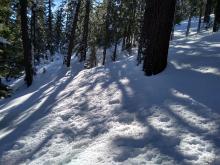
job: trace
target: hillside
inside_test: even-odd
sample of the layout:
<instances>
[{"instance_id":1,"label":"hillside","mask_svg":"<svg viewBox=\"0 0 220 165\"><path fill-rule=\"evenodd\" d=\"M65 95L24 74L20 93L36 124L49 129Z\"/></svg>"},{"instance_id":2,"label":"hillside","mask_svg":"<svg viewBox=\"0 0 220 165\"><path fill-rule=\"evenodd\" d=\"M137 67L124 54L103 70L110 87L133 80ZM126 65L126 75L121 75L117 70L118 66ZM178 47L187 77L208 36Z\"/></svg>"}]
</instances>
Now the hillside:
<instances>
[{"instance_id":1,"label":"hillside","mask_svg":"<svg viewBox=\"0 0 220 165\"><path fill-rule=\"evenodd\" d=\"M220 164L220 100L220 33L213 34L206 33L202 35L192 36L186 39L177 39L172 41L169 56L169 63L165 72L153 77L145 77L140 67L136 66L136 56L137 50L133 49L132 54L110 65L102 66L82 71L82 66L74 58L72 62L72 68L68 69L62 66L62 61L58 58L52 65L48 66L46 73L39 74L30 88L22 87L10 98L0 101L0 164L71 164L75 165L102 164L212 164Z\"/></svg>"}]
</instances>

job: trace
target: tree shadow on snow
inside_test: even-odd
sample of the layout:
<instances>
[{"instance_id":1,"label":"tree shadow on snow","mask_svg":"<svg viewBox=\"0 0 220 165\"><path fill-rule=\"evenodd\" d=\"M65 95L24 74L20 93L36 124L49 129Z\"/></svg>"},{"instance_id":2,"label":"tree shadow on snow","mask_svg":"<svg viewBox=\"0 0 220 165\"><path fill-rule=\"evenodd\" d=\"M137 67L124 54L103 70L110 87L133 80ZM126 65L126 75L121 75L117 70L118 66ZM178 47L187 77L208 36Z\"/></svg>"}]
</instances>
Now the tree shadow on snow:
<instances>
[{"instance_id":1,"label":"tree shadow on snow","mask_svg":"<svg viewBox=\"0 0 220 165\"><path fill-rule=\"evenodd\" d=\"M2 158L2 155L7 151L12 149L16 141L23 136L29 133L36 122L42 119L48 115L53 109L53 108L59 100L58 96L68 85L72 80L79 72L81 70L76 70L73 72L64 68L63 68L51 76L50 73L42 76L45 76L39 84L34 85L20 94L11 99L17 98L34 90L36 90L30 97L26 99L23 103L13 107L10 107L10 110L8 114L6 114L0 122L0 131L6 132L6 135L0 139L0 158ZM46 137L37 148L30 153L25 153L28 155L24 155L13 163L17 164L25 159L32 157L31 153L33 154L37 152L41 147L47 143L51 137ZM38 129L44 126L46 123L39 125ZM31 132L34 134L37 132ZM48 83L49 79L51 81ZM57 76L54 78L53 76Z\"/></svg>"},{"instance_id":2,"label":"tree shadow on snow","mask_svg":"<svg viewBox=\"0 0 220 165\"><path fill-rule=\"evenodd\" d=\"M150 131L143 136L143 138L138 139L135 137L117 137L111 144L122 150L121 153L114 159L119 162L123 162L132 157L136 157L142 153L135 152L137 148L143 148L151 146L149 149L156 148L159 153L173 159L176 162L186 164L190 161L195 161L199 159L199 155L187 154L187 151L180 152L176 149L181 146L180 142L184 142L186 135L193 139L194 136L205 143L212 145L212 151L217 155L220 151L219 139L220 135L220 128L219 93L220 89L219 85L220 79L220 75L211 73L205 73L192 69L193 67L198 68L206 66L207 67L213 67L213 65L219 65L212 56L208 63L203 58L204 49L206 49L205 53L215 54L219 56L219 47L214 47L210 50L205 48L206 45L201 44L201 41L206 40L205 36L199 43L200 45L197 49L198 55L194 56L192 55L183 48L179 48L178 51L182 50L180 59L175 59L178 63L186 62L191 65L188 67L179 67L171 62L168 66L167 70L160 74L154 77L146 77L137 75L138 72L130 72L129 74L127 67L135 67L134 64L129 64L129 60L126 65L121 66L117 65L109 66L109 79L102 85L103 89L108 88L112 83L116 83L118 88L122 94L121 103L121 108L115 109L114 115L118 115L119 122L131 123L135 119L144 126L146 126ZM160 132L161 129L167 130L166 129L172 126L165 128L158 128L158 126L148 122L148 121L156 111L154 107L160 110L160 115L164 113L177 122L174 125L185 131L181 132L175 131L173 135L167 135ZM124 112L134 114L135 118L124 120ZM201 65L194 66L194 61L196 61L201 59ZM216 164L214 161L220 158L213 158L210 163ZM182 59L186 58L191 55L191 59L182 61ZM171 55L175 53L177 50L171 49ZM143 109L150 112L148 113L143 113ZM196 145L203 145L199 141ZM122 80L127 80L125 85ZM205 153L204 147L201 151ZM202 55L200 58L200 50Z\"/></svg>"},{"instance_id":3,"label":"tree shadow on snow","mask_svg":"<svg viewBox=\"0 0 220 165\"><path fill-rule=\"evenodd\" d=\"M11 149L16 141L29 132L33 124L42 119L53 110L53 108L67 98L71 97L74 103L65 106L74 112L61 115L62 121L68 121L72 116L85 119L85 126L78 128L74 126L63 128L62 132L70 143L80 138L89 138L91 141L109 131L108 124L113 121L128 125L135 121L148 131L144 132L139 138L131 135L117 136L112 140L112 147L119 150L119 154L114 156L114 160L118 162L129 162L129 158L135 158L143 155L145 159L164 158L171 160L179 164L186 164L201 159L202 153L213 153L220 153L220 127L219 94L220 88L219 84L220 80L220 76L217 69L207 72L198 69L205 68L217 68L219 56L219 48L215 45L210 48L211 43L204 42L209 38L203 37L193 48L191 43L187 43L182 47L171 47L168 68L162 73L156 76L150 77L146 77L141 74L140 68L135 66L132 57L129 57L125 63L116 62L112 65L104 67L99 67L92 70L82 77L79 77L84 83L70 85L78 85L73 91L69 91L59 95L69 84L76 76L78 72L69 75L64 71L57 75L56 79L47 84L45 80L44 86L31 95L24 103L15 107L11 108L11 113L6 114L4 118L0 121L0 130L7 129L12 131L0 140L0 159L6 151ZM43 139L41 143L30 153L13 163L18 163L30 158L40 150L52 137L56 132ZM201 155L196 155L181 145L185 144L200 147L198 151ZM111 91L112 86L116 87L121 96L118 100L114 100L114 95L116 91ZM104 98L97 98L104 92L109 99L107 103ZM96 99L96 105L92 104L91 93ZM39 107L34 108L31 106L37 102L41 102ZM155 152L153 157L148 155L151 150ZM211 158L209 163L216 164L214 158ZM22 116L23 114L27 114L17 121L17 116ZM177 41L174 44L180 45L181 41ZM15 121L11 126L8 121ZM95 91L99 87L104 90ZM171 54L177 54L174 59ZM197 49L194 54L192 49ZM213 38L213 44L217 41ZM207 53L210 59L205 56ZM208 152L205 148L210 148ZM134 69L132 72L130 66ZM190 142L186 139L192 139ZM110 108L111 112L107 113ZM44 126L40 125L39 129Z\"/></svg>"}]
</instances>

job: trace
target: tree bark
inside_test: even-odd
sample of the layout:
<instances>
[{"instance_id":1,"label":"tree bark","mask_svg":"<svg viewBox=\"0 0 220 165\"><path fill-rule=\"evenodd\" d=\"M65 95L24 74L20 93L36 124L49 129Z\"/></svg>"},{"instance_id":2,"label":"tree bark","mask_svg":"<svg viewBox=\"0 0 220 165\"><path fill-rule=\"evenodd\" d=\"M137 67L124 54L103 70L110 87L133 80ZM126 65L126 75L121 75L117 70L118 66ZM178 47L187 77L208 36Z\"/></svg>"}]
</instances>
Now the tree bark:
<instances>
[{"instance_id":1,"label":"tree bark","mask_svg":"<svg viewBox=\"0 0 220 165\"><path fill-rule=\"evenodd\" d=\"M113 61L116 61L117 55L117 51L118 41L116 41L114 46L114 50L112 58Z\"/></svg>"},{"instance_id":2,"label":"tree bark","mask_svg":"<svg viewBox=\"0 0 220 165\"><path fill-rule=\"evenodd\" d=\"M213 1L212 3L213 0L207 0L206 6L205 9L204 22L204 23L208 24L210 21L210 16L212 9L212 5Z\"/></svg>"},{"instance_id":3,"label":"tree bark","mask_svg":"<svg viewBox=\"0 0 220 165\"><path fill-rule=\"evenodd\" d=\"M203 10L203 4L201 1L199 12L199 20L197 29L197 33L199 33L201 29L202 16Z\"/></svg>"},{"instance_id":4,"label":"tree bark","mask_svg":"<svg viewBox=\"0 0 220 165\"><path fill-rule=\"evenodd\" d=\"M219 30L220 26L220 0L217 0L216 6L215 9L215 17L213 29L213 32L217 32Z\"/></svg>"},{"instance_id":5,"label":"tree bark","mask_svg":"<svg viewBox=\"0 0 220 165\"><path fill-rule=\"evenodd\" d=\"M71 34L70 33L69 43L66 62L67 67L70 67L70 64L72 53L74 46L75 33L78 20L79 12L81 4L81 0L79 0L77 5L76 8L74 18L72 25Z\"/></svg>"},{"instance_id":6,"label":"tree bark","mask_svg":"<svg viewBox=\"0 0 220 165\"><path fill-rule=\"evenodd\" d=\"M28 3L27 0L19 0L20 4L20 8L21 22L22 42L23 46L24 59L25 75L25 80L27 84L27 86L30 86L32 84L33 78L32 60L31 48L31 44L28 33L28 28L27 11L27 7Z\"/></svg>"},{"instance_id":7,"label":"tree bark","mask_svg":"<svg viewBox=\"0 0 220 165\"><path fill-rule=\"evenodd\" d=\"M186 33L186 38L188 36L190 32L191 22L193 14L193 9L191 7L191 9L188 21Z\"/></svg>"},{"instance_id":8,"label":"tree bark","mask_svg":"<svg viewBox=\"0 0 220 165\"><path fill-rule=\"evenodd\" d=\"M144 60L143 69L146 75L148 76L155 75L161 72L165 69L167 65L167 61L169 45L170 37L173 23L176 1L177 0L152 0L147 2L145 10L144 18L143 31L142 33L144 37L143 48Z\"/></svg>"},{"instance_id":9,"label":"tree bark","mask_svg":"<svg viewBox=\"0 0 220 165\"><path fill-rule=\"evenodd\" d=\"M91 0L87 0L86 3L86 12L84 18L83 31L82 46L82 53L80 61L84 61L86 60L86 56L88 44L88 36L89 20L90 12L91 4Z\"/></svg>"},{"instance_id":10,"label":"tree bark","mask_svg":"<svg viewBox=\"0 0 220 165\"><path fill-rule=\"evenodd\" d=\"M111 0L108 0L107 3L107 11L105 21L105 34L104 45L103 56L103 60L102 65L105 65L106 57L107 50L107 46L109 39L109 23L110 25L109 20L109 15L111 4Z\"/></svg>"},{"instance_id":11,"label":"tree bark","mask_svg":"<svg viewBox=\"0 0 220 165\"><path fill-rule=\"evenodd\" d=\"M36 7L37 7L35 3L32 5L31 12L32 10L31 19L31 36L32 44L33 54L32 56L33 64L35 64L34 61L35 61L36 49Z\"/></svg>"},{"instance_id":12,"label":"tree bark","mask_svg":"<svg viewBox=\"0 0 220 165\"><path fill-rule=\"evenodd\" d=\"M48 8L49 12L48 19L49 33L48 31L49 35L49 38L48 45L50 53L50 55L53 55L54 51L53 53L52 41L53 43L52 39L53 41L52 27L52 2L53 1L49 0L48 4Z\"/></svg>"}]
</instances>

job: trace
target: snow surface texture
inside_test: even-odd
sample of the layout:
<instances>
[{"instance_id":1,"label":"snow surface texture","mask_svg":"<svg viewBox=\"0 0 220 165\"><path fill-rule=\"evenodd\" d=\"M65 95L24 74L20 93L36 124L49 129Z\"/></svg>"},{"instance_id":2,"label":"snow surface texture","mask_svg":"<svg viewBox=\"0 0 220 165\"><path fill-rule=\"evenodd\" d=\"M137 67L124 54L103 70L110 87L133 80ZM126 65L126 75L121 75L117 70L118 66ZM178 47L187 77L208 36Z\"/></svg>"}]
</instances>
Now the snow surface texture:
<instances>
[{"instance_id":1,"label":"snow surface texture","mask_svg":"<svg viewBox=\"0 0 220 165\"><path fill-rule=\"evenodd\" d=\"M125 165L136 164L161 164L168 165L177 164L220 165L220 159L220 61L220 33L214 34L206 34L194 36L185 39L177 39L172 42L169 54L169 62L168 67L163 73L153 77L145 77L140 67L137 67L135 61L137 50L133 49L133 55L125 59L103 67L99 67L87 70L82 70L82 66L73 59L72 64L72 69L67 69L62 66L62 61L58 59L48 67L46 73L39 74L35 79L33 86L27 89L24 85L10 98L0 101L0 165L16 165L20 164L41 165L69 164L74 165L108 165L121 164Z\"/></svg>"}]
</instances>

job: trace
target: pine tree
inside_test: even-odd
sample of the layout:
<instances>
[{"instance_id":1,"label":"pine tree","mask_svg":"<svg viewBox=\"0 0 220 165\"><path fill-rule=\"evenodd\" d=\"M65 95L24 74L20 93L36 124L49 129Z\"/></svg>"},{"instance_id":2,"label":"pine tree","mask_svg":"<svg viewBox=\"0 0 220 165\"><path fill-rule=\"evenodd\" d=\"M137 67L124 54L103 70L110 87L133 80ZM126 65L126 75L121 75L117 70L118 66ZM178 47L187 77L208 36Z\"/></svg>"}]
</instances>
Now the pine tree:
<instances>
[{"instance_id":1,"label":"pine tree","mask_svg":"<svg viewBox=\"0 0 220 165\"><path fill-rule=\"evenodd\" d=\"M79 12L81 4L81 0L78 0L77 6L75 12L74 19L72 24L72 28L69 40L69 43L67 56L66 63L67 67L71 67L70 66L71 57L74 45L75 35L76 27L77 25Z\"/></svg>"},{"instance_id":2,"label":"pine tree","mask_svg":"<svg viewBox=\"0 0 220 165\"><path fill-rule=\"evenodd\" d=\"M7 1L9 0L3 0L1 1L0 10L0 38L2 38L7 41L7 44L1 44L0 42L0 76L5 77L8 81L12 77L17 77L21 75L22 75L22 71L24 70L23 63L22 44L21 40L20 21L20 12L19 3L15 0Z\"/></svg>"},{"instance_id":3,"label":"pine tree","mask_svg":"<svg viewBox=\"0 0 220 165\"><path fill-rule=\"evenodd\" d=\"M186 37L189 35L191 26L191 22L193 15L195 12L196 0L190 0L189 3L189 9L190 11L189 12L188 21L186 33Z\"/></svg>"},{"instance_id":4,"label":"pine tree","mask_svg":"<svg viewBox=\"0 0 220 165\"><path fill-rule=\"evenodd\" d=\"M55 17L55 27L54 29L55 33L54 38L55 36L54 42L56 50L58 50L60 53L61 47L62 49L61 43L62 43L64 39L64 35L63 31L65 18L64 8L65 2L63 1L61 5L60 5L55 13L56 14Z\"/></svg>"},{"instance_id":5,"label":"pine tree","mask_svg":"<svg viewBox=\"0 0 220 165\"><path fill-rule=\"evenodd\" d=\"M47 27L47 48L49 51L51 56L52 55L54 54L54 47L53 43L54 39L53 33L54 35L53 30L53 14L52 12L53 0L48 0L46 1L47 7L47 25L46 23Z\"/></svg>"},{"instance_id":6,"label":"pine tree","mask_svg":"<svg viewBox=\"0 0 220 165\"><path fill-rule=\"evenodd\" d=\"M88 41L89 27L90 14L91 8L91 0L86 0L85 11L84 19L83 24L83 33L81 45L81 51L82 49L81 54L80 61L84 61L86 60L86 56L88 44Z\"/></svg>"},{"instance_id":7,"label":"pine tree","mask_svg":"<svg viewBox=\"0 0 220 165\"><path fill-rule=\"evenodd\" d=\"M204 4L203 1L201 1L198 6L199 8L199 20L198 24L197 33L199 33L201 28L202 19L203 9Z\"/></svg>"},{"instance_id":8,"label":"pine tree","mask_svg":"<svg viewBox=\"0 0 220 165\"><path fill-rule=\"evenodd\" d=\"M110 19L109 21L110 17L111 1L112 0L107 0L107 9L105 19L105 26L104 39L104 43L103 54L103 58L102 65L105 65L106 59L107 48L109 40L109 33Z\"/></svg>"},{"instance_id":9,"label":"pine tree","mask_svg":"<svg viewBox=\"0 0 220 165\"><path fill-rule=\"evenodd\" d=\"M213 0L207 0L205 9L204 22L204 23L209 24L210 20L210 15L212 10Z\"/></svg>"},{"instance_id":10,"label":"pine tree","mask_svg":"<svg viewBox=\"0 0 220 165\"><path fill-rule=\"evenodd\" d=\"M112 27L113 25L112 31L113 35L112 33L113 42L114 50L112 56L112 61L116 61L117 57L117 51L118 45L120 41L121 36L120 32L121 34L121 20L122 20L120 15L122 7L122 4L119 4L118 6L118 1L116 0L117 1L112 1L114 2L112 8L113 6L112 13Z\"/></svg>"},{"instance_id":11,"label":"pine tree","mask_svg":"<svg viewBox=\"0 0 220 165\"><path fill-rule=\"evenodd\" d=\"M143 32L142 33L144 37L143 48L144 60L143 69L146 75L149 76L157 74L161 72L166 68L167 64L167 60L169 44L170 36L172 28L174 16L176 0L151 0L147 2L145 10L143 29L142 27Z\"/></svg>"},{"instance_id":12,"label":"pine tree","mask_svg":"<svg viewBox=\"0 0 220 165\"><path fill-rule=\"evenodd\" d=\"M66 5L65 3L66 8L65 11L66 15L65 28L66 38L69 38L70 32L71 34L72 25L74 18L74 16L75 12L74 12L76 8L77 1L75 0L67 0Z\"/></svg>"},{"instance_id":13,"label":"pine tree","mask_svg":"<svg viewBox=\"0 0 220 165\"><path fill-rule=\"evenodd\" d=\"M32 57L33 55L32 60L36 61L35 60L36 48L36 4L33 2L31 9L31 34L32 50L32 55L33 53ZM33 63L34 65L34 62Z\"/></svg>"},{"instance_id":14,"label":"pine tree","mask_svg":"<svg viewBox=\"0 0 220 165\"><path fill-rule=\"evenodd\" d=\"M40 0L36 1L36 37L35 35L36 39L35 48L36 48L35 59L36 60L39 62L40 62L40 58L44 58L48 59L48 57L46 51L47 41L47 37L46 32L47 34L47 29L45 24L46 20L46 3L45 5L44 0Z\"/></svg>"},{"instance_id":15,"label":"pine tree","mask_svg":"<svg viewBox=\"0 0 220 165\"><path fill-rule=\"evenodd\" d=\"M215 14L215 18L213 28L213 32L217 32L219 30L220 26L220 0L216 0Z\"/></svg>"},{"instance_id":16,"label":"pine tree","mask_svg":"<svg viewBox=\"0 0 220 165\"><path fill-rule=\"evenodd\" d=\"M28 26L27 11L27 7L28 3L27 0L19 0L20 4L20 8L21 22L21 26L22 38L23 46L24 56L25 74L26 74L25 79L28 87L29 86L32 84L33 78L32 60L31 47L30 41L28 33Z\"/></svg>"}]
</instances>

